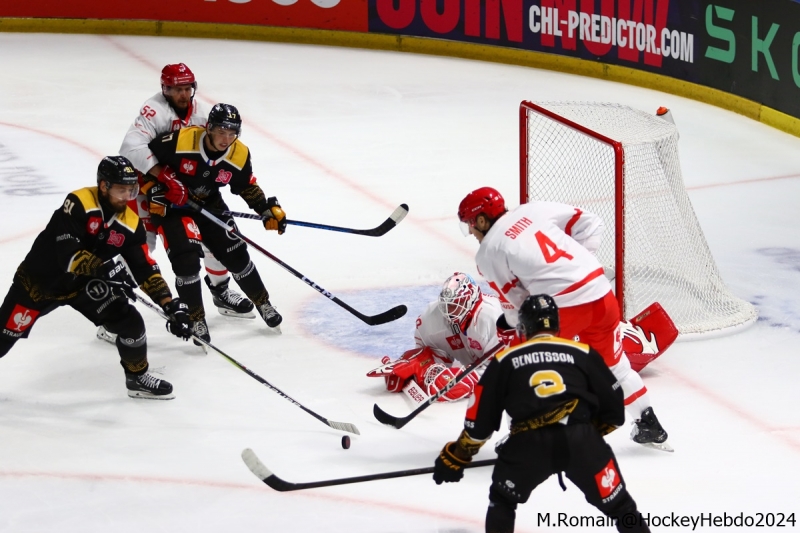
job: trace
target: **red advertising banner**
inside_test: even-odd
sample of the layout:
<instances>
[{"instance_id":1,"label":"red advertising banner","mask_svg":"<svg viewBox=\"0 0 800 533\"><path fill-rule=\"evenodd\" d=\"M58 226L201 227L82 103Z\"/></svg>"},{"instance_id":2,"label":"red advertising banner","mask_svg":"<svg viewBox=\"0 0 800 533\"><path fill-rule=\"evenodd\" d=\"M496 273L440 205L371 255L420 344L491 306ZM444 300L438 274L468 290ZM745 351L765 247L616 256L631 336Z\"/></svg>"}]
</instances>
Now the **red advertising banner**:
<instances>
[{"instance_id":1,"label":"red advertising banner","mask_svg":"<svg viewBox=\"0 0 800 533\"><path fill-rule=\"evenodd\" d=\"M0 17L63 18L94 19L121 19L240 24L276 26L364 32L368 31L367 0L68 0L27 0L18 2L5 2L0 9Z\"/></svg>"}]
</instances>

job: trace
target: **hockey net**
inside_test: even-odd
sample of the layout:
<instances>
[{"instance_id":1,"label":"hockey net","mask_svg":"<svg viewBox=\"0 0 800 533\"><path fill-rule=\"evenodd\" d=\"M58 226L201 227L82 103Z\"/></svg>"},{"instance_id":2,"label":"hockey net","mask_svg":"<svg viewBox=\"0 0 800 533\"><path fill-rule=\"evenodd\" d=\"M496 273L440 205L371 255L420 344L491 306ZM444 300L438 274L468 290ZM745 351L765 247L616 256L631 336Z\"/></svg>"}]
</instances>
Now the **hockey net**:
<instances>
[{"instance_id":1,"label":"hockey net","mask_svg":"<svg viewBox=\"0 0 800 533\"><path fill-rule=\"evenodd\" d=\"M685 189L679 164L677 127L666 120L626 106L604 103L545 102L541 103L521 102L520 111L520 201L541 200L567 203L598 214L607 224L603 243L597 254L614 284L624 317L630 318L653 302L660 302L684 337L723 333L751 324L757 317L755 307L732 294L721 278Z\"/></svg>"}]
</instances>

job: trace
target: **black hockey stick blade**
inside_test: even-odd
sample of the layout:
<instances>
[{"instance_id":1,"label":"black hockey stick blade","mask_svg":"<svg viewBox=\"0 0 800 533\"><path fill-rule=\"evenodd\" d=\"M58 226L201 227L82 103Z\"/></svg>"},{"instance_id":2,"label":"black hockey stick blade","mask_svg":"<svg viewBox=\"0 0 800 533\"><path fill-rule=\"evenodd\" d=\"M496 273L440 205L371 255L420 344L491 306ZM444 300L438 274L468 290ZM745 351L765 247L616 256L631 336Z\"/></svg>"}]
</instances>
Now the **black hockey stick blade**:
<instances>
[{"instance_id":1,"label":"black hockey stick blade","mask_svg":"<svg viewBox=\"0 0 800 533\"><path fill-rule=\"evenodd\" d=\"M276 491L283 492L348 484L420 475L433 473L434 467L428 467L367 475L312 482L293 483L282 479L277 476L263 464L250 448L243 450L241 457L251 472L264 483ZM497 461L495 458L490 460L474 461L468 464L463 468L472 468L495 465Z\"/></svg>"},{"instance_id":2,"label":"black hockey stick blade","mask_svg":"<svg viewBox=\"0 0 800 533\"><path fill-rule=\"evenodd\" d=\"M407 204L401 204L385 221L375 228L365 230L297 220L287 219L285 224L331 231L361 235L377 237L384 235L402 221L409 211ZM267 216L250 213L246 213L226 210L221 212L212 212L216 215L229 216L243 218L261 220L266 220Z\"/></svg>"},{"instance_id":3,"label":"black hockey stick blade","mask_svg":"<svg viewBox=\"0 0 800 533\"><path fill-rule=\"evenodd\" d=\"M364 322L370 326L379 325L399 319L407 313L407 309L406 305L399 305L389 310L376 315L368 316L354 310L350 311Z\"/></svg>"},{"instance_id":4,"label":"black hockey stick blade","mask_svg":"<svg viewBox=\"0 0 800 533\"><path fill-rule=\"evenodd\" d=\"M385 221L375 228L363 230L315 223L306 222L295 220L287 220L287 224L313 228L375 237L379 237L386 234L404 219L409 210L407 204L400 204L395 210Z\"/></svg>"},{"instance_id":5,"label":"black hockey stick blade","mask_svg":"<svg viewBox=\"0 0 800 533\"><path fill-rule=\"evenodd\" d=\"M373 409L373 414L376 419L383 424L391 426L397 429L401 429L410 421L427 408L434 403L456 385L486 362L497 352L502 348L502 344L499 343L485 352L483 356L466 367L462 373L455 379L451 381L437 393L429 398L405 417L396 417L385 412L375 403Z\"/></svg>"}]
</instances>

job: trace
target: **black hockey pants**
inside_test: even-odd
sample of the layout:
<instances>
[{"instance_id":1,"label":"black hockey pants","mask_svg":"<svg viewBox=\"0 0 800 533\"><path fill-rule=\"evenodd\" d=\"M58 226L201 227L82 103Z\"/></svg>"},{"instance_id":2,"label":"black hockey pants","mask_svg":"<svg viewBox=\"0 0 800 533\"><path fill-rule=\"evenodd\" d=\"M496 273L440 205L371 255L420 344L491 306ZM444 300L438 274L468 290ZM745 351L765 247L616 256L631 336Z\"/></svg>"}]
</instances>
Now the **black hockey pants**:
<instances>
[{"instance_id":1,"label":"black hockey pants","mask_svg":"<svg viewBox=\"0 0 800 533\"><path fill-rule=\"evenodd\" d=\"M490 504L486 518L486 533L513 533L517 504L526 502L534 489L552 475L562 472L583 492L587 501L607 516L617 518L617 531L634 532L648 532L648 528L641 520L635 503L626 488L613 452L596 429L588 423L565 425L559 423L549 426L512 435L499 451L498 460L493 472L489 498Z\"/></svg>"}]
</instances>

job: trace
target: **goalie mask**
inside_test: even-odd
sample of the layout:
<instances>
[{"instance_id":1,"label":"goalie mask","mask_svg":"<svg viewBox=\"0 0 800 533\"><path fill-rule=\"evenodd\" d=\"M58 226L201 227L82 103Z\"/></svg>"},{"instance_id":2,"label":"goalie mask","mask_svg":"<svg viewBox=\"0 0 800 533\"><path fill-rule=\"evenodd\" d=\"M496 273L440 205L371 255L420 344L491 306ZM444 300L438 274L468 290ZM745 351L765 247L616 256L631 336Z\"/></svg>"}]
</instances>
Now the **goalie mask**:
<instances>
[{"instance_id":1,"label":"goalie mask","mask_svg":"<svg viewBox=\"0 0 800 533\"><path fill-rule=\"evenodd\" d=\"M445 281L438 299L438 308L451 324L457 325L461 330L465 330L471 320L474 310L482 299L481 289L472 277L464 273L456 272Z\"/></svg>"}]
</instances>

